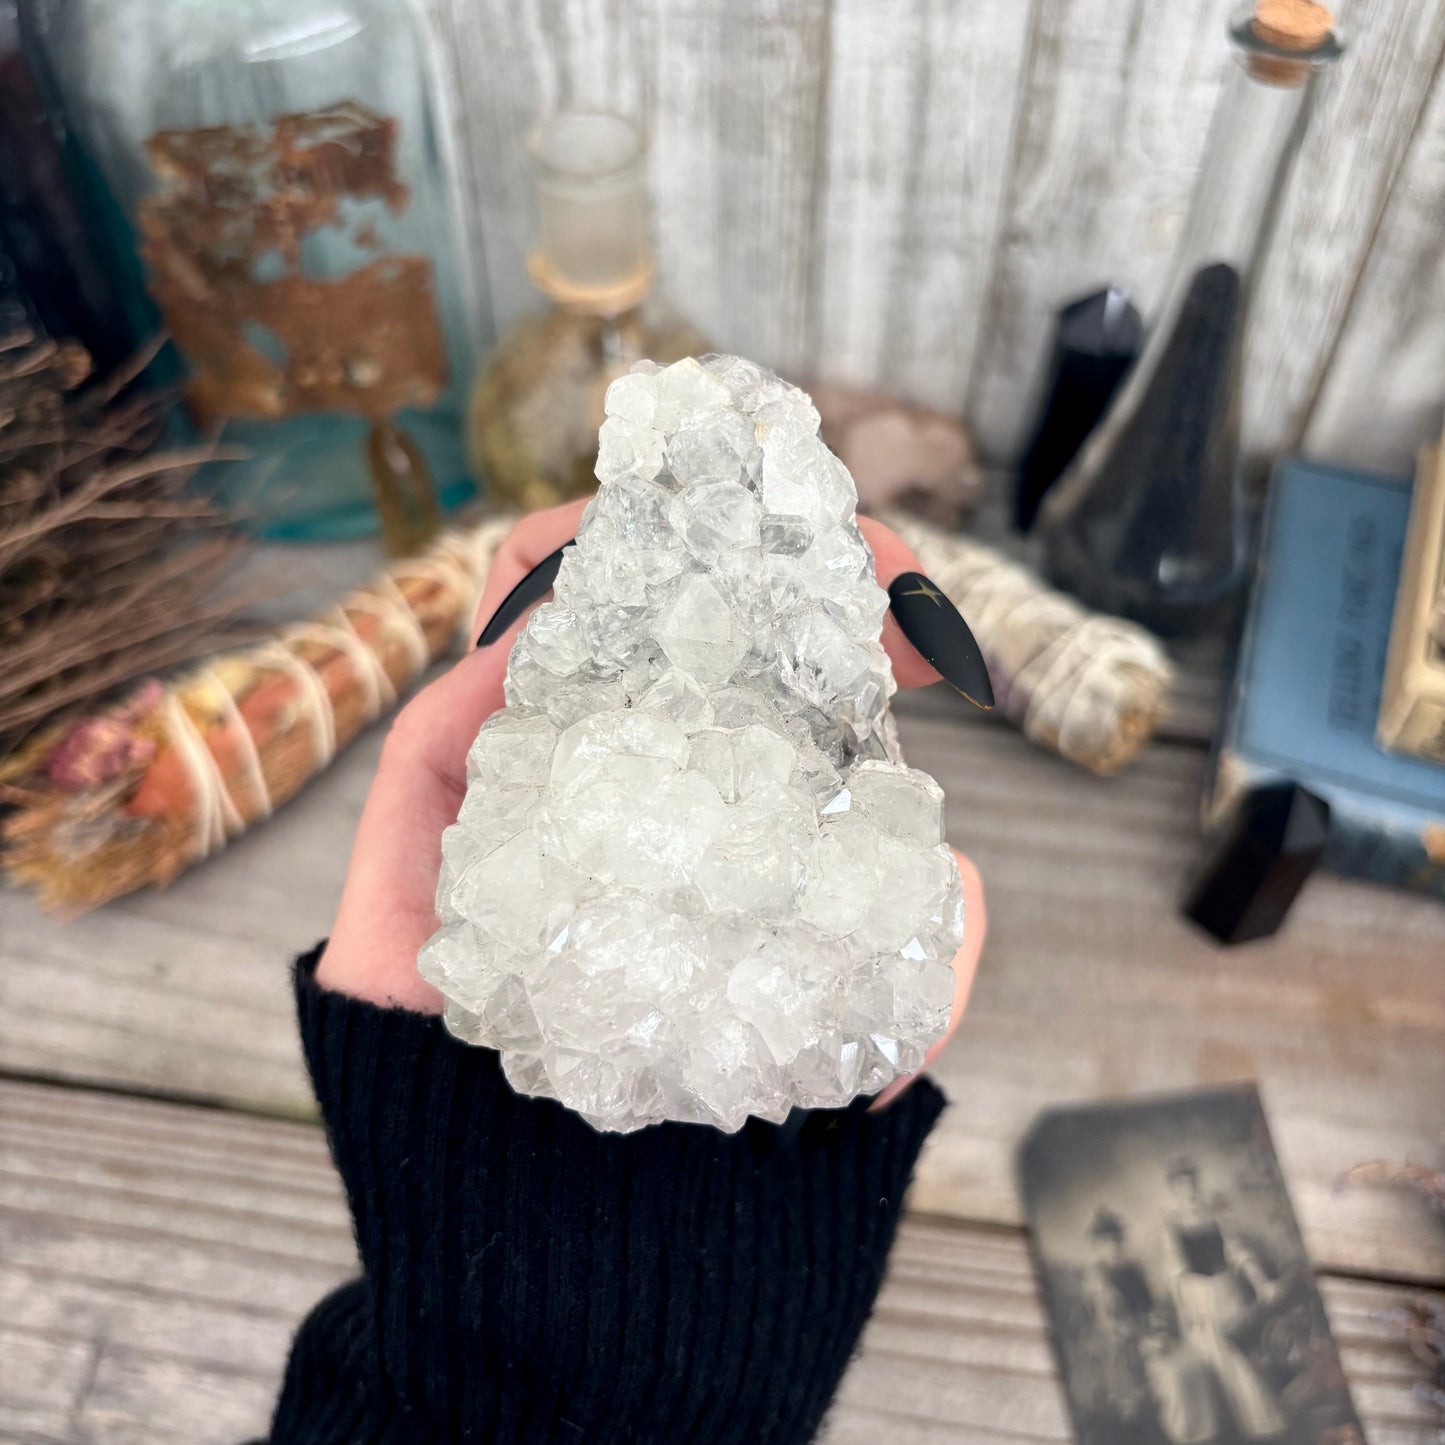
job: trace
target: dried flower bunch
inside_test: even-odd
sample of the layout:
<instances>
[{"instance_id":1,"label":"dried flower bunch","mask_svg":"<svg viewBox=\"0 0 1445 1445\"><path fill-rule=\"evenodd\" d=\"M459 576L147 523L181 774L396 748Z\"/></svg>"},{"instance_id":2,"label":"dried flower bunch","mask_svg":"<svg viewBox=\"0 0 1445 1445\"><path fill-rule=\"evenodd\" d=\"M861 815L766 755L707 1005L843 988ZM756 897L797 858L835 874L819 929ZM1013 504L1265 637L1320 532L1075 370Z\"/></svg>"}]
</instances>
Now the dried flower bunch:
<instances>
[{"instance_id":1,"label":"dried flower bunch","mask_svg":"<svg viewBox=\"0 0 1445 1445\"><path fill-rule=\"evenodd\" d=\"M198 463L224 454L217 448L156 451L168 399L129 386L148 357L104 384L88 383L91 364L83 351L13 330L0 336L0 722L0 804L6 805L2 858L12 878L37 892L46 906L63 913L90 908L141 886L160 884L218 849L292 795L450 645L460 625L470 622L477 586L506 523L452 540L394 567L323 616L241 650L221 654L166 685L150 674L216 651L221 623L236 607L216 594L216 582L243 544L218 510L186 485Z\"/></svg>"},{"instance_id":2,"label":"dried flower bunch","mask_svg":"<svg viewBox=\"0 0 1445 1445\"><path fill-rule=\"evenodd\" d=\"M214 506L185 487L196 465L214 452L199 449L155 451L169 399L129 387L147 357L142 356L126 374L92 383L89 359L82 348L13 330L0 336L0 653L0 761L46 719L94 700L145 672L195 656L212 644L223 609L209 598L219 573L241 544Z\"/></svg>"}]
</instances>

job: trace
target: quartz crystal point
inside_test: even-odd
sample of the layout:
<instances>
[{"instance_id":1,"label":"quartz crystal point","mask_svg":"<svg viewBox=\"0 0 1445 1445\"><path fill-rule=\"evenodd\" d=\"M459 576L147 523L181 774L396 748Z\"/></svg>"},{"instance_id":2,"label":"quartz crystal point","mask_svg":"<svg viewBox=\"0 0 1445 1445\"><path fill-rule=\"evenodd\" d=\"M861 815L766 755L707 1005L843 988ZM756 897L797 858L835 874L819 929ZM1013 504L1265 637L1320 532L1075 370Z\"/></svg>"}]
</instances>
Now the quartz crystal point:
<instances>
[{"instance_id":1,"label":"quartz crystal point","mask_svg":"<svg viewBox=\"0 0 1445 1445\"><path fill-rule=\"evenodd\" d=\"M738 1129L750 1114L780 1123L792 1107L840 1106L918 1068L948 1022L963 918L960 879L942 837L942 793L933 779L901 762L888 704L896 685L879 637L886 601L856 521L850 474L817 437L818 415L804 394L746 360L718 355L661 368L644 362L609 387L597 465L599 485L547 602L534 612L510 656L503 710L485 723L468 756L468 795L444 839L437 931L420 953L420 972L446 995L446 1025L462 1039L497 1049L516 1089L556 1099L604 1130L629 1131L664 1119Z\"/></svg>"}]
</instances>

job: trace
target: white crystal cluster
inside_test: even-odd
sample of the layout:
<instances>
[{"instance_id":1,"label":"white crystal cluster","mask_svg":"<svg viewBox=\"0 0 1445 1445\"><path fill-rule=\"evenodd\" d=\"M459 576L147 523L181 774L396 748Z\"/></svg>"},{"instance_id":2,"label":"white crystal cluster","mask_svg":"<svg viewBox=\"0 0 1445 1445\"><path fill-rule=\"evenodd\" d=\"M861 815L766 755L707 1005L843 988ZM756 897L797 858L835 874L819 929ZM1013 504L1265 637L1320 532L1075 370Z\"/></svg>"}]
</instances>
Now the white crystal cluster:
<instances>
[{"instance_id":1,"label":"white crystal cluster","mask_svg":"<svg viewBox=\"0 0 1445 1445\"><path fill-rule=\"evenodd\" d=\"M934 780L900 762L888 704L895 685L879 638L886 602L856 520L851 476L817 437L818 415L804 394L748 361L719 355L660 368L644 362L608 389L597 467L600 488L560 569L553 601L536 609L510 656L505 709L486 723L469 753L467 798L445 838L437 904L441 927L420 953L420 971L447 996L446 1023L460 1038L499 1049L507 1077L518 1091L555 1098L602 1129L625 1131L666 1119L738 1129L749 1114L780 1122L792 1106L837 1106L917 1068L949 1018L963 910L959 877L942 839L942 793Z\"/></svg>"}]
</instances>

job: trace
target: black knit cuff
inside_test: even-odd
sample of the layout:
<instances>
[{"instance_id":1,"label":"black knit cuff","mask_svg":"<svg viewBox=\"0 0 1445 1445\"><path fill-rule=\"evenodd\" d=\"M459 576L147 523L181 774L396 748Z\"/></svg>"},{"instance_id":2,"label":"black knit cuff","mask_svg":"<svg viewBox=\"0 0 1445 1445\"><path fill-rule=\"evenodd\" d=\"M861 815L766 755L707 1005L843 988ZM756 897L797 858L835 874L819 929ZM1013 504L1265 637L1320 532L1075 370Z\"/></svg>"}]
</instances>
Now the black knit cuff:
<instances>
[{"instance_id":1,"label":"black knit cuff","mask_svg":"<svg viewBox=\"0 0 1445 1445\"><path fill-rule=\"evenodd\" d=\"M797 1442L812 1438L876 1297L910 1172L945 1100L923 1079L884 1112L819 1111L791 1131L753 1121L734 1136L703 1126L668 1123L627 1135L602 1134L555 1102L518 1096L505 1081L496 1052L455 1041L438 1018L374 1006L323 990L313 980L319 949L297 961L296 992L305 1054L355 1219L366 1282L346 1321L352 1389L368 1393L369 1438L551 1442ZM367 1335L368 1368L357 1363L359 1332ZM360 1299L370 1316L357 1324Z\"/></svg>"}]
</instances>

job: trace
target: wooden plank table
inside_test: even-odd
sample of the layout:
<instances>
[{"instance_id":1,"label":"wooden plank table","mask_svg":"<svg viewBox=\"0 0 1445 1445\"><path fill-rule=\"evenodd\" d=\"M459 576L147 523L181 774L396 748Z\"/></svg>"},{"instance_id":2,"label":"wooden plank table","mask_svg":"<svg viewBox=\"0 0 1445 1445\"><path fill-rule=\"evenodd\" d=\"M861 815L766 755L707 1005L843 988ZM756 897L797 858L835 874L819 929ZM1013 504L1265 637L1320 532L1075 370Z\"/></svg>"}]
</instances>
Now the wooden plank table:
<instances>
[{"instance_id":1,"label":"wooden plank table","mask_svg":"<svg viewBox=\"0 0 1445 1445\"><path fill-rule=\"evenodd\" d=\"M0 1361L0 1443L42 1445L191 1445L239 1440L264 1427L292 1327L318 1296L355 1269L349 1223L319 1130L308 1125L44 1084L0 1083ZM1025 1246L1019 1231L915 1217L906 1220L860 1357L848 1373L824 1439L831 1445L863 1445L883 1437L909 1445L997 1445L1001 1442L1065 1442L1069 1436ZM1429 1415L1414 1389L1419 1367L1390 1321L1406 1293L1399 1285L1326 1277L1325 1300L1373 1445L1421 1445L1433 1437Z\"/></svg>"},{"instance_id":2,"label":"wooden plank table","mask_svg":"<svg viewBox=\"0 0 1445 1445\"><path fill-rule=\"evenodd\" d=\"M1052 1102L1258 1078L1361 1410L1376 1445L1435 1440L1428 1414L1411 1392L1421 1373L1388 1319L1410 1290L1445 1285L1445 1232L1413 1195L1339 1183L1352 1164L1375 1158L1440 1164L1445 1074L1445 914L1435 905L1340 880L1317 880L1278 939L1234 953L1213 948L1178 921L1174 903L1195 848L1194 814L1217 663L1206 652L1180 688L1181 705L1158 741L1124 777L1096 781L936 693L907 700L899 724L911 760L935 774L948 792L950 838L976 858L988 886L991 935L967 1020L937 1074L953 1102L924 1157L889 1284L829 1426L830 1442L1057 1442L1069 1438L1026 1254L1011 1164L1016 1143L1036 1111ZM291 1330L308 1306L354 1265L346 1222L303 1076L287 992L286 961L327 929L381 737L376 729L272 822L175 884L60 927L12 891L0 899L0 1445L232 1441L263 1428Z\"/></svg>"}]
</instances>

